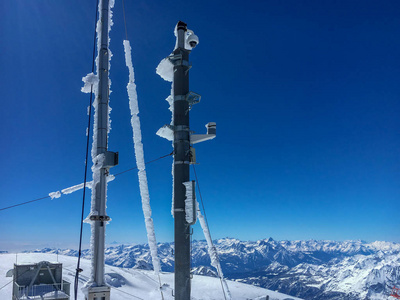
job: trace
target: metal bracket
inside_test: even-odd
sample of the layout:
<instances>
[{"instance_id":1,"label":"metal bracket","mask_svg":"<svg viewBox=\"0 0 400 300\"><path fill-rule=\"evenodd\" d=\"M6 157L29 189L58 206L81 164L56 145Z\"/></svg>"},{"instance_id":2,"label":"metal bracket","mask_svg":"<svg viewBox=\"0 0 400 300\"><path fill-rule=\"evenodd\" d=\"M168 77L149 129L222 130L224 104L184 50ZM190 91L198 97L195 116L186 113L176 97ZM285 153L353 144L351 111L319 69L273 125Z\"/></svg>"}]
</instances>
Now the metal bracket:
<instances>
[{"instance_id":1,"label":"metal bracket","mask_svg":"<svg viewBox=\"0 0 400 300\"><path fill-rule=\"evenodd\" d=\"M112 219L108 216L105 216L91 215L89 219L92 221L109 221Z\"/></svg>"},{"instance_id":2,"label":"metal bracket","mask_svg":"<svg viewBox=\"0 0 400 300\"><path fill-rule=\"evenodd\" d=\"M216 137L216 123L212 122L206 124L207 132L207 134L191 134L190 136L190 140L191 144L193 144L201 142L212 139Z\"/></svg>"},{"instance_id":3,"label":"metal bracket","mask_svg":"<svg viewBox=\"0 0 400 300\"><path fill-rule=\"evenodd\" d=\"M174 54L176 55L171 55L167 57L171 63L175 66L182 66L180 65L186 66L190 68L192 67L190 63L186 60L183 60L182 55L183 54Z\"/></svg>"},{"instance_id":4,"label":"metal bracket","mask_svg":"<svg viewBox=\"0 0 400 300\"><path fill-rule=\"evenodd\" d=\"M118 165L119 161L119 154L118 152L114 152L106 151L105 153L105 157L103 165L103 167L108 168Z\"/></svg>"},{"instance_id":5,"label":"metal bracket","mask_svg":"<svg viewBox=\"0 0 400 300\"><path fill-rule=\"evenodd\" d=\"M189 152L190 164L193 165L197 164L196 161L196 153L195 148L191 147L190 146Z\"/></svg>"},{"instance_id":6,"label":"metal bracket","mask_svg":"<svg viewBox=\"0 0 400 300\"><path fill-rule=\"evenodd\" d=\"M190 165L191 164L190 161L176 161L173 163L177 165L180 164L185 164Z\"/></svg>"},{"instance_id":7,"label":"metal bracket","mask_svg":"<svg viewBox=\"0 0 400 300\"><path fill-rule=\"evenodd\" d=\"M172 127L169 127L175 132L183 131L187 131L190 132L190 130L189 126L185 125L178 125L176 126L168 125Z\"/></svg>"},{"instance_id":8,"label":"metal bracket","mask_svg":"<svg viewBox=\"0 0 400 300\"><path fill-rule=\"evenodd\" d=\"M106 286L102 286L98 287L90 287L88 292L88 296L87 300L92 300L99 299L110 300L110 287Z\"/></svg>"},{"instance_id":9,"label":"metal bracket","mask_svg":"<svg viewBox=\"0 0 400 300\"><path fill-rule=\"evenodd\" d=\"M174 98L174 102L177 101L187 101L189 105L189 111L192 109L193 105L199 103L201 99L201 95L192 91L191 91L185 95L176 95L172 98Z\"/></svg>"},{"instance_id":10,"label":"metal bracket","mask_svg":"<svg viewBox=\"0 0 400 300\"><path fill-rule=\"evenodd\" d=\"M188 101L189 105L189 110L191 110L192 106L195 104L199 103L201 99L201 95L197 93L191 91L187 94L186 95L186 99L184 100Z\"/></svg>"}]
</instances>

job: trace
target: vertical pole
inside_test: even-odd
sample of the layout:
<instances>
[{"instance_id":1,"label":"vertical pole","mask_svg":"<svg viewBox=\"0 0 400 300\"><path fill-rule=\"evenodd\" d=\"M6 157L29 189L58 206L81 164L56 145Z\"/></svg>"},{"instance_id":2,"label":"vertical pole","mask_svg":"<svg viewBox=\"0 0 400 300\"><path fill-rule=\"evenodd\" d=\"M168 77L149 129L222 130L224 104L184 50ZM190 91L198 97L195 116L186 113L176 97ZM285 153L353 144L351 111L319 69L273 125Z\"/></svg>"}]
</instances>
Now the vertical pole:
<instances>
[{"instance_id":1,"label":"vertical pole","mask_svg":"<svg viewBox=\"0 0 400 300\"><path fill-rule=\"evenodd\" d=\"M97 212L97 216L90 215L92 230L91 244L92 252L92 272L91 285L88 290L89 294L89 299L99 299L97 300L109 299L109 287L105 285L104 272L105 231L107 218L106 211L106 194L107 192L106 177L110 168L103 165L100 169L98 182L93 186L92 193L92 208ZM99 38L100 49L98 49L98 68L97 72L99 77L98 94L96 101L97 124L94 124L97 143L93 143L93 148L92 153L96 156L102 154L107 155L108 140L108 123L109 101L109 60L108 41L109 13L109 0L101 0L100 5L99 18L101 30Z\"/></svg>"},{"instance_id":2,"label":"vertical pole","mask_svg":"<svg viewBox=\"0 0 400 300\"><path fill-rule=\"evenodd\" d=\"M187 25L181 21L177 23L178 46L173 55L182 55L181 63L175 63L174 68L173 95L174 95L174 160L174 211L175 233L175 300L190 300L190 225L186 222L185 215L185 195L186 191L183 182L187 182L190 180L189 167L190 134L189 129L189 108L188 101L184 98L189 91L189 68L188 64L183 62L188 62L190 51L185 49L185 36L187 29Z\"/></svg>"},{"instance_id":3,"label":"vertical pole","mask_svg":"<svg viewBox=\"0 0 400 300\"><path fill-rule=\"evenodd\" d=\"M105 154L107 150L108 120L108 108L109 97L108 66L109 62L108 43L108 14L109 5L108 0L101 0L102 4L100 15L101 27L100 47L98 58L99 68L98 72L99 80L97 106L98 117L96 126L97 128L97 136L96 155ZM94 251L95 263L94 282L96 282L98 286L104 285L104 258L105 236L105 222L100 220L94 220L94 246L93 244ZM100 170L100 180L94 187L93 192L95 195L95 208L99 216L106 216L106 174L108 170L103 167Z\"/></svg>"}]
</instances>

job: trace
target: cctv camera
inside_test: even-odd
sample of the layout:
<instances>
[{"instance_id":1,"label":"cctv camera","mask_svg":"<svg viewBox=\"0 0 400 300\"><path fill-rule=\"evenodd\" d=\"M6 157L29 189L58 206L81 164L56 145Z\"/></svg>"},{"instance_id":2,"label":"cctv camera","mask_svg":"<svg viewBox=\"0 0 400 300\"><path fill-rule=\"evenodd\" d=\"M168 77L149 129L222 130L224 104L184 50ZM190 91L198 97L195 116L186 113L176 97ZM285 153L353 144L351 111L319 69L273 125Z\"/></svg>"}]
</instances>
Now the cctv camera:
<instances>
[{"instance_id":1,"label":"cctv camera","mask_svg":"<svg viewBox=\"0 0 400 300\"><path fill-rule=\"evenodd\" d=\"M187 37L187 41L190 46L190 47L194 48L199 43L199 39L198 36L193 33L191 34Z\"/></svg>"}]
</instances>

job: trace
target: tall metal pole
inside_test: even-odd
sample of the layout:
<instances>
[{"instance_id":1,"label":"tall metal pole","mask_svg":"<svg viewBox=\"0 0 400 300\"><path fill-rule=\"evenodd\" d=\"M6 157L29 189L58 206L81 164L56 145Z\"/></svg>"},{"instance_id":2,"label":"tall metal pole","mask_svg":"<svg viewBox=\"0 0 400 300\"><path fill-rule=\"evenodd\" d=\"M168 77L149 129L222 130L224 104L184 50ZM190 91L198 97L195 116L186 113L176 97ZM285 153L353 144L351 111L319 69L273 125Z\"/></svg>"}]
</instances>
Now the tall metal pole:
<instances>
[{"instance_id":1,"label":"tall metal pole","mask_svg":"<svg viewBox=\"0 0 400 300\"><path fill-rule=\"evenodd\" d=\"M109 39L108 35L109 29L109 0L101 0L99 8L99 18L101 33L98 37L99 41L98 58L98 67L97 74L99 78L97 97L95 104L95 110L94 139L92 149L92 154L95 165L93 171L93 175L94 185L92 189L92 208L90 217L92 230L91 242L92 258L92 270L88 290L87 299L106 300L110 299L110 288L105 284L104 269L105 233L106 222L110 220L106 213L106 202L107 186L106 177L108 176L110 167L116 165L118 160L118 153L108 152L109 102L109 56L108 43Z\"/></svg>"},{"instance_id":2,"label":"tall metal pole","mask_svg":"<svg viewBox=\"0 0 400 300\"><path fill-rule=\"evenodd\" d=\"M174 169L174 211L175 233L175 300L190 300L190 225L186 222L185 215L185 206L186 190L183 183L190 181L190 156L189 158L190 148L189 113L189 105L186 96L189 92L189 50L185 50L185 36L187 29L187 25L180 21L177 25L177 33L178 45L177 49L173 52L174 56L182 55L181 62L174 64L174 76L173 85L174 107L173 113L174 115Z\"/></svg>"}]
</instances>

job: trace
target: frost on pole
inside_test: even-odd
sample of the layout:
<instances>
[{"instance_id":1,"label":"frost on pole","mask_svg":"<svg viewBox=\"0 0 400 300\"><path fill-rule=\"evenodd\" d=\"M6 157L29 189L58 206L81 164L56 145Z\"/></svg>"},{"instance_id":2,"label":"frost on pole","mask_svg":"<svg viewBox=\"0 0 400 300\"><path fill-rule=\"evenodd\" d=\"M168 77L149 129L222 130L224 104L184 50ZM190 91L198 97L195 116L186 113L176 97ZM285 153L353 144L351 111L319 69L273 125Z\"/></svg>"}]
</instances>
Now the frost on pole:
<instances>
[{"instance_id":1,"label":"frost on pole","mask_svg":"<svg viewBox=\"0 0 400 300\"><path fill-rule=\"evenodd\" d=\"M84 183L80 183L82 184L75 185L68 188L66 188L62 190L61 191L62 194L70 194L79 190L83 189L84 185ZM113 181L115 178L115 176L110 174L106 179L106 181L107 183ZM90 182L86 182L86 188L92 189L93 185L93 181L88 181Z\"/></svg>"},{"instance_id":2,"label":"frost on pole","mask_svg":"<svg viewBox=\"0 0 400 300\"><path fill-rule=\"evenodd\" d=\"M98 76L96 75L92 72L93 73L90 73L81 79L84 83L84 85L81 89L82 92L84 93L88 93L92 92L97 93L98 84L99 80Z\"/></svg>"},{"instance_id":3,"label":"frost on pole","mask_svg":"<svg viewBox=\"0 0 400 300\"><path fill-rule=\"evenodd\" d=\"M110 38L106 41L102 41L103 21L106 16L103 16L102 11L103 13L102 1L99 1L98 10L99 15L104 17L98 20L96 25L97 45L97 56L95 60L96 64L96 75L91 73L84 77L83 80L85 84L81 92L87 92L92 85L95 97L92 105L94 108L92 145L91 154L93 164L92 169L93 176L91 202L91 210L87 219L91 226L91 234L90 247L92 255L91 268L91 272L89 280L84 288L87 293L87 288L93 284L97 284L106 280L103 278L95 278L100 274L104 277L101 271L97 273L97 267L101 262L98 264L99 253L95 252L102 246L95 243L96 228L99 228L96 223L97 221L89 219L92 216L98 215L100 213L95 209L96 205L97 189L100 184L100 179L104 180L104 175L101 174L105 157L104 154L97 155L98 148L100 141L97 140L98 134L98 130L97 126L101 120L105 117L107 121L102 127L107 130L107 135L106 139L108 139L108 134L110 130L110 109L107 109L105 116L99 116L102 112L98 110L100 96L99 87L101 89L100 74L105 71L100 69L100 57L102 50L102 42L107 43L108 65L107 71L108 75L107 81L108 87L108 95L102 95L102 97L108 97L111 92L110 88L111 82L109 78L110 62L112 55L109 48ZM114 0L108 0L108 20L107 37L113 24L112 17L112 9L114 6ZM107 202L107 179L105 179L102 194L104 193L104 206ZM66 191L64 192L72 192L73 189ZM107 103L108 105L109 98L107 98Z\"/></svg>"},{"instance_id":4,"label":"frost on pole","mask_svg":"<svg viewBox=\"0 0 400 300\"><path fill-rule=\"evenodd\" d=\"M147 178L145 167L144 155L140 122L136 87L135 82L133 64L132 65L131 47L128 40L123 41L124 46L126 65L129 71L129 81L127 88L131 113L131 123L133 131L133 137L136 160L138 170L139 185L142 202L142 206L149 245L153 265L155 273L157 274L161 271L160 261L158 256L157 245L153 221L151 217L152 212L151 210L150 201Z\"/></svg>"},{"instance_id":5,"label":"frost on pole","mask_svg":"<svg viewBox=\"0 0 400 300\"><path fill-rule=\"evenodd\" d=\"M169 59L169 57L162 59L156 69L156 73L164 80L172 83L171 86L171 91L169 96L165 99L169 105L169 109L171 112L171 121L170 125L174 125L174 107L173 86L174 88L173 77L174 72L173 68L174 66ZM173 131L167 128L163 127L158 130L156 134L161 137L165 138L168 140L173 142ZM172 172L171 170L172 178L172 197L171 214L174 218L174 161L172 164ZM174 32L177 38L177 29L176 26ZM176 38L176 44L174 50L177 48L178 42Z\"/></svg>"},{"instance_id":6,"label":"frost on pole","mask_svg":"<svg viewBox=\"0 0 400 300\"><path fill-rule=\"evenodd\" d=\"M51 197L51 201L52 200L56 198L60 198L61 196L61 195L60 191L55 191L57 192L53 192L49 193L49 196Z\"/></svg>"},{"instance_id":7,"label":"frost on pole","mask_svg":"<svg viewBox=\"0 0 400 300\"><path fill-rule=\"evenodd\" d=\"M196 221L196 211L198 211L198 204L196 200L195 199L195 195L193 189L194 185L194 181L190 181L186 182L183 182L183 186L184 185L186 190L185 209L185 218L187 223L191 225L194 225Z\"/></svg>"},{"instance_id":8,"label":"frost on pole","mask_svg":"<svg viewBox=\"0 0 400 300\"><path fill-rule=\"evenodd\" d=\"M209 256L210 256L211 264L217 271L220 278L221 278L224 290L225 290L228 299L232 299L228 286L223 274L216 249L212 241L211 235L206 221L199 208L197 210L197 215L207 243ZM197 203L197 207L199 207L198 202L195 203Z\"/></svg>"},{"instance_id":9,"label":"frost on pole","mask_svg":"<svg viewBox=\"0 0 400 300\"><path fill-rule=\"evenodd\" d=\"M174 74L173 69L173 65L168 57L163 59L162 59L156 69L156 73L166 81L171 82L173 82L173 78Z\"/></svg>"}]
</instances>

